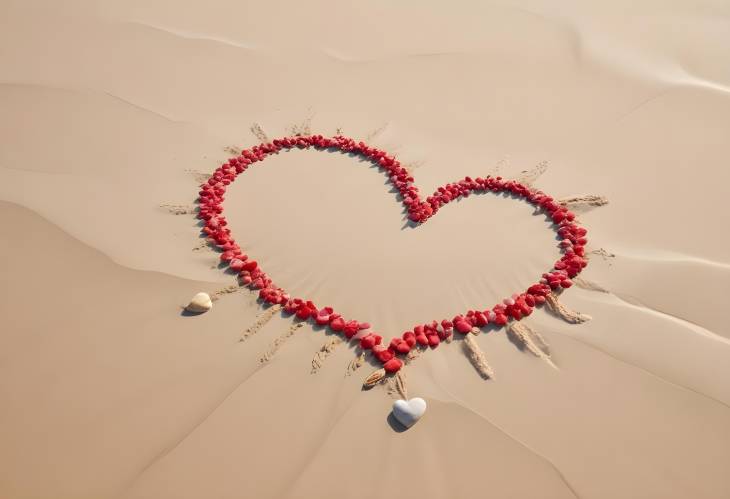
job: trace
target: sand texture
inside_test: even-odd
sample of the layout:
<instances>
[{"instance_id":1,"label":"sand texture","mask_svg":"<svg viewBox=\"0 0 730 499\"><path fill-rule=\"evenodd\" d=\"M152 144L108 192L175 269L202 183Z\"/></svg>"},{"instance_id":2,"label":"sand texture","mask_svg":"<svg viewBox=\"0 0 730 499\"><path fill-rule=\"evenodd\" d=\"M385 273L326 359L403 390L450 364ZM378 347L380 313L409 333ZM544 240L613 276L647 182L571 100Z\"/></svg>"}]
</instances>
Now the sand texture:
<instances>
[{"instance_id":1,"label":"sand texture","mask_svg":"<svg viewBox=\"0 0 730 499\"><path fill-rule=\"evenodd\" d=\"M730 168L730 3L712 0L661 2L598 1L306 2L5 0L0 22L0 499L442 499L446 498L727 499L730 494L730 328L721 299L730 296ZM238 287L195 220L198 187L228 157L267 139L293 134L340 132L397 155L424 194L467 175L518 178L570 207L588 231L588 266L573 285L510 331L486 329L438 346L413 348L400 375L367 377L383 367L357 345L259 304L256 292ZM506 195L478 194L450 203L422 227L407 225L401 202L381 171L355 156L297 149L275 155L241 175L226 191L225 214L238 243L288 292L372 325L385 342L422 322L492 305L535 282L561 254L551 224L530 205ZM389 417L394 398L426 399L429 408L418 423L404 432ZM207 292L215 303L209 312L192 315L182 309L197 292Z\"/></svg>"}]
</instances>

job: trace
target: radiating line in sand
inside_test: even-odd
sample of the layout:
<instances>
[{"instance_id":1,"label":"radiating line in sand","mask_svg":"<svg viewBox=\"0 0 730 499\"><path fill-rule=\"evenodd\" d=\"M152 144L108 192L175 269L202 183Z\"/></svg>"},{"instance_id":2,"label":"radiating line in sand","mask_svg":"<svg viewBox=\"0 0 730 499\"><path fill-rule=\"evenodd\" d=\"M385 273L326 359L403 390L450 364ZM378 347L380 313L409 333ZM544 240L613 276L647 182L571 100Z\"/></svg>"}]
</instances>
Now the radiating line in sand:
<instances>
[{"instance_id":1,"label":"radiating line in sand","mask_svg":"<svg viewBox=\"0 0 730 499\"><path fill-rule=\"evenodd\" d=\"M405 361L406 366L418 358L424 350L426 349L417 345L413 348L410 351L406 356Z\"/></svg>"},{"instance_id":2,"label":"radiating line in sand","mask_svg":"<svg viewBox=\"0 0 730 499\"><path fill-rule=\"evenodd\" d=\"M164 203L159 205L159 207L164 209L170 213L174 215L185 215L192 214L196 213L196 209L194 205L180 204L174 204Z\"/></svg>"},{"instance_id":3,"label":"radiating line in sand","mask_svg":"<svg viewBox=\"0 0 730 499\"><path fill-rule=\"evenodd\" d=\"M225 295L235 293L241 291L241 287L237 285L230 285L225 287L218 290L211 294L211 301L216 301Z\"/></svg>"},{"instance_id":4,"label":"radiating line in sand","mask_svg":"<svg viewBox=\"0 0 730 499\"><path fill-rule=\"evenodd\" d=\"M269 138L259 123L254 122L250 128L251 133L260 141L263 143L269 143L270 139Z\"/></svg>"},{"instance_id":5,"label":"radiating line in sand","mask_svg":"<svg viewBox=\"0 0 730 499\"><path fill-rule=\"evenodd\" d=\"M193 177L197 183L202 184L208 181L212 176L212 174L204 172L197 170L190 169L186 169L185 172L193 176Z\"/></svg>"},{"instance_id":6,"label":"radiating line in sand","mask_svg":"<svg viewBox=\"0 0 730 499\"><path fill-rule=\"evenodd\" d=\"M464 349L471 363L482 378L486 380L494 378L494 372L490 365L489 365L483 352L476 341L473 334L470 333L465 335L463 343Z\"/></svg>"},{"instance_id":7,"label":"radiating line in sand","mask_svg":"<svg viewBox=\"0 0 730 499\"><path fill-rule=\"evenodd\" d=\"M271 360L275 355L284 343L299 329L305 325L301 322L296 323L291 325L289 329L275 340L274 341L269 348L269 349L260 359L260 363L263 364Z\"/></svg>"},{"instance_id":8,"label":"radiating line in sand","mask_svg":"<svg viewBox=\"0 0 730 499\"><path fill-rule=\"evenodd\" d=\"M562 198L558 200L560 204L571 208L592 207L598 207L606 205L609 201L605 196L593 195L582 195L578 196L574 196Z\"/></svg>"},{"instance_id":9,"label":"radiating line in sand","mask_svg":"<svg viewBox=\"0 0 730 499\"><path fill-rule=\"evenodd\" d=\"M349 362L346 372L345 376L349 376L365 364L365 353L363 352L354 359Z\"/></svg>"},{"instance_id":10,"label":"radiating line in sand","mask_svg":"<svg viewBox=\"0 0 730 499\"><path fill-rule=\"evenodd\" d=\"M604 260L608 260L610 258L615 258L616 255L608 251L603 248L598 248L600 249L593 250L589 252L590 253L588 254L601 256Z\"/></svg>"},{"instance_id":11,"label":"radiating line in sand","mask_svg":"<svg viewBox=\"0 0 730 499\"><path fill-rule=\"evenodd\" d=\"M554 293L548 293L546 296L546 304L549 311L565 321L572 324L580 324L588 321L592 319L589 315L574 311L562 304Z\"/></svg>"},{"instance_id":12,"label":"radiating line in sand","mask_svg":"<svg viewBox=\"0 0 730 499\"><path fill-rule=\"evenodd\" d=\"M522 171L517 180L521 183L525 185L530 186L546 171L548 167L548 163L546 161L542 161L536 166L529 170Z\"/></svg>"},{"instance_id":13,"label":"radiating line in sand","mask_svg":"<svg viewBox=\"0 0 730 499\"><path fill-rule=\"evenodd\" d=\"M365 142L371 142L375 137L379 135L388 127L389 123L390 122L387 122L373 130L367 134L365 138Z\"/></svg>"},{"instance_id":14,"label":"radiating line in sand","mask_svg":"<svg viewBox=\"0 0 730 499\"><path fill-rule=\"evenodd\" d=\"M381 368L374 371L364 380L363 385L363 389L369 389L376 385L380 383L385 379L387 374L384 368Z\"/></svg>"},{"instance_id":15,"label":"radiating line in sand","mask_svg":"<svg viewBox=\"0 0 730 499\"><path fill-rule=\"evenodd\" d=\"M299 124L295 124L289 127L288 131L289 131L291 135L298 136L307 136L312 134L311 123L313 118L312 114L306 118Z\"/></svg>"},{"instance_id":16,"label":"radiating line in sand","mask_svg":"<svg viewBox=\"0 0 730 499\"><path fill-rule=\"evenodd\" d=\"M526 350L541 359L545 361L552 367L557 368L550 358L550 350L544 338L536 331L523 322L513 322L507 328L507 334L509 339L521 350Z\"/></svg>"},{"instance_id":17,"label":"radiating line in sand","mask_svg":"<svg viewBox=\"0 0 730 499\"><path fill-rule=\"evenodd\" d=\"M274 315L281 309L281 305L276 304L272 306L267 309L262 313L257 316L253 324L246 329L239 340L241 342L243 342L258 332L265 324L269 322Z\"/></svg>"},{"instance_id":18,"label":"radiating line in sand","mask_svg":"<svg viewBox=\"0 0 730 499\"><path fill-rule=\"evenodd\" d=\"M337 336L333 336L325 342L325 344L315 354L312 360L312 365L311 374L315 374L322 366L324 361L335 348L342 343L342 339Z\"/></svg>"},{"instance_id":19,"label":"radiating line in sand","mask_svg":"<svg viewBox=\"0 0 730 499\"><path fill-rule=\"evenodd\" d=\"M399 397L405 400L408 400L406 380L403 368L393 376L387 377L388 394L393 397Z\"/></svg>"}]
</instances>

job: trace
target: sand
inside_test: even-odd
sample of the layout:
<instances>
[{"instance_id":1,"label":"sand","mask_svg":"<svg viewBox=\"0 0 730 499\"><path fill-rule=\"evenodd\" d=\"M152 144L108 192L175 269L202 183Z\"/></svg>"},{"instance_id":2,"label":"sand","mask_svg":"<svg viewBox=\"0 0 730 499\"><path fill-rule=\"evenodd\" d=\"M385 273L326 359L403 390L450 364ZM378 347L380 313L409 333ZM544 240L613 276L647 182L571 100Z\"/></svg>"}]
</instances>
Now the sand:
<instances>
[{"instance_id":1,"label":"sand","mask_svg":"<svg viewBox=\"0 0 730 499\"><path fill-rule=\"evenodd\" d=\"M1 498L557 498L727 498L730 489L730 329L721 299L730 294L730 217L727 210L730 113L730 7L715 1L637 2L362 2L99 2L4 2L0 25L0 335L0 484ZM201 237L194 215L197 186L228 156L268 138L295 133L335 134L339 131L397 154L423 192L466 175L517 177L569 204L589 231L590 264L577 284L560 295L557 315L541 309L526 319L527 333L486 332L411 356L400 378L389 377L365 391L363 380L379 367L352 345L333 343L324 330L293 322L274 307L265 310L218 265L218 257ZM402 208L379 172L346 155L290 150L239 177L226 196L226 213L239 241L285 289L369 323L387 339L420 322L491 304L533 282L559 255L550 226L525 203L485 194L451 204L421 228L404 227ZM429 402L425 416L403 432L388 417L392 401L406 394ZM191 317L180 309L199 290L216 299L212 311ZM560 312L592 317L570 325Z\"/></svg>"}]
</instances>

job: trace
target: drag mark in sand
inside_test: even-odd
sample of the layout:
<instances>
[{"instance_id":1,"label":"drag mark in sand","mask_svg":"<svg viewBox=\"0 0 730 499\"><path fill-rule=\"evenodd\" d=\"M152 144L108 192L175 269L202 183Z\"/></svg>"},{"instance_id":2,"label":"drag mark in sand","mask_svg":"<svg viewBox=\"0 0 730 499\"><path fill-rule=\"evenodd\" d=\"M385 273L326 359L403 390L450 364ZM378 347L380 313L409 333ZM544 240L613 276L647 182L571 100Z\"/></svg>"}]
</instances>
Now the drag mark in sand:
<instances>
[{"instance_id":1,"label":"drag mark in sand","mask_svg":"<svg viewBox=\"0 0 730 499\"><path fill-rule=\"evenodd\" d=\"M239 292L242 289L237 285L230 285L225 287L214 292L211 296L211 301L216 301L225 295Z\"/></svg>"},{"instance_id":2,"label":"drag mark in sand","mask_svg":"<svg viewBox=\"0 0 730 499\"><path fill-rule=\"evenodd\" d=\"M553 314L567 322L573 324L580 324L591 320L591 316L574 311L562 304L554 293L548 293L545 298L547 307Z\"/></svg>"},{"instance_id":3,"label":"drag mark in sand","mask_svg":"<svg viewBox=\"0 0 730 499\"><path fill-rule=\"evenodd\" d=\"M365 140L369 142L377 136L381 134L388 126L390 122L387 122L375 129L366 135Z\"/></svg>"},{"instance_id":4,"label":"drag mark in sand","mask_svg":"<svg viewBox=\"0 0 730 499\"><path fill-rule=\"evenodd\" d=\"M388 389L388 394L393 397L399 397L405 400L408 400L406 381L405 375L403 370L399 370L394 377L393 375L387 379Z\"/></svg>"},{"instance_id":5,"label":"drag mark in sand","mask_svg":"<svg viewBox=\"0 0 730 499\"><path fill-rule=\"evenodd\" d=\"M312 365L311 374L315 374L322 366L324 361L335 348L342 343L342 339L336 336L333 336L316 352L312 360Z\"/></svg>"},{"instance_id":6,"label":"drag mark in sand","mask_svg":"<svg viewBox=\"0 0 730 499\"><path fill-rule=\"evenodd\" d=\"M202 184L207 182L212 176L213 174L200 171L198 170L188 169L184 171L191 175L197 183Z\"/></svg>"},{"instance_id":7,"label":"drag mark in sand","mask_svg":"<svg viewBox=\"0 0 730 499\"><path fill-rule=\"evenodd\" d=\"M289 127L289 132L294 136L308 136L312 134L311 128L311 124L313 116L309 116L299 124L295 124Z\"/></svg>"},{"instance_id":8,"label":"drag mark in sand","mask_svg":"<svg viewBox=\"0 0 730 499\"><path fill-rule=\"evenodd\" d=\"M365 362L365 356L364 351L354 359L349 362L345 376L349 376L361 367Z\"/></svg>"},{"instance_id":9,"label":"drag mark in sand","mask_svg":"<svg viewBox=\"0 0 730 499\"><path fill-rule=\"evenodd\" d=\"M586 207L598 207L606 205L609 202L606 196L592 195L582 195L580 196L574 196L563 198L558 201L561 205L575 209L575 208Z\"/></svg>"},{"instance_id":10,"label":"drag mark in sand","mask_svg":"<svg viewBox=\"0 0 730 499\"><path fill-rule=\"evenodd\" d=\"M597 255L602 257L604 261L606 261L610 258L615 258L615 254L609 252L603 248L601 248L594 250L590 251L590 255L591 254Z\"/></svg>"},{"instance_id":11,"label":"drag mark in sand","mask_svg":"<svg viewBox=\"0 0 730 499\"><path fill-rule=\"evenodd\" d=\"M550 358L550 354L549 347L543 337L536 331L531 328L526 324L521 322L516 322L511 324L507 328L507 334L509 339L521 350L526 350L543 360L553 367L557 368Z\"/></svg>"},{"instance_id":12,"label":"drag mark in sand","mask_svg":"<svg viewBox=\"0 0 730 499\"><path fill-rule=\"evenodd\" d=\"M174 215L186 215L193 214L197 211L195 207L191 205L179 204L166 204L160 204L159 207L164 209L170 213Z\"/></svg>"},{"instance_id":13,"label":"drag mark in sand","mask_svg":"<svg viewBox=\"0 0 730 499\"><path fill-rule=\"evenodd\" d=\"M299 329L305 324L301 322L297 322L290 327L287 331L276 339L272 344L267 352L261 357L259 362L262 364L269 362L275 355L284 343Z\"/></svg>"},{"instance_id":14,"label":"drag mark in sand","mask_svg":"<svg viewBox=\"0 0 730 499\"><path fill-rule=\"evenodd\" d=\"M363 385L363 389L368 389L378 384L384 380L387 374L384 368L382 368L374 371L364 380Z\"/></svg>"},{"instance_id":15,"label":"drag mark in sand","mask_svg":"<svg viewBox=\"0 0 730 499\"><path fill-rule=\"evenodd\" d=\"M408 354L406 355L405 362L407 364L409 364L418 358L420 355L425 349L419 348L421 347L415 347L417 348L412 348Z\"/></svg>"},{"instance_id":16,"label":"drag mark in sand","mask_svg":"<svg viewBox=\"0 0 730 499\"><path fill-rule=\"evenodd\" d=\"M464 336L464 347L469 359L473 366L482 378L486 380L494 378L494 371L488 363L484 354L471 333Z\"/></svg>"},{"instance_id":17,"label":"drag mark in sand","mask_svg":"<svg viewBox=\"0 0 730 499\"><path fill-rule=\"evenodd\" d=\"M265 324L269 322L274 315L282 308L281 305L273 305L262 313L257 316L255 322L250 326L246 329L239 340L241 342L243 342L258 332Z\"/></svg>"},{"instance_id":18,"label":"drag mark in sand","mask_svg":"<svg viewBox=\"0 0 730 499\"><path fill-rule=\"evenodd\" d=\"M536 166L529 170L522 171L520 175L517 179L520 182L528 186L532 186L542 174L546 171L548 167L548 163L546 161L542 161Z\"/></svg>"},{"instance_id":19,"label":"drag mark in sand","mask_svg":"<svg viewBox=\"0 0 730 499\"><path fill-rule=\"evenodd\" d=\"M267 143L271 141L259 123L254 122L250 128L251 133L259 140L263 143Z\"/></svg>"}]
</instances>

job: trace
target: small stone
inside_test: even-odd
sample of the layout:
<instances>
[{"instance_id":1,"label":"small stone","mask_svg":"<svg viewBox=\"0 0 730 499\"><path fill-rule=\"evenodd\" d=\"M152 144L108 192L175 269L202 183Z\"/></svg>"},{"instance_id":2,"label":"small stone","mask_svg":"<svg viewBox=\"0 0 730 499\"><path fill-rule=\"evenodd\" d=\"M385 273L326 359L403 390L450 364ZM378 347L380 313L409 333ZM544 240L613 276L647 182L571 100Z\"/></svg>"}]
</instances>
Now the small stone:
<instances>
[{"instance_id":1,"label":"small stone","mask_svg":"<svg viewBox=\"0 0 730 499\"><path fill-rule=\"evenodd\" d=\"M201 292L196 294L185 308L185 310L189 312L198 314L206 312L212 308L212 301L209 295L205 292Z\"/></svg>"}]
</instances>

